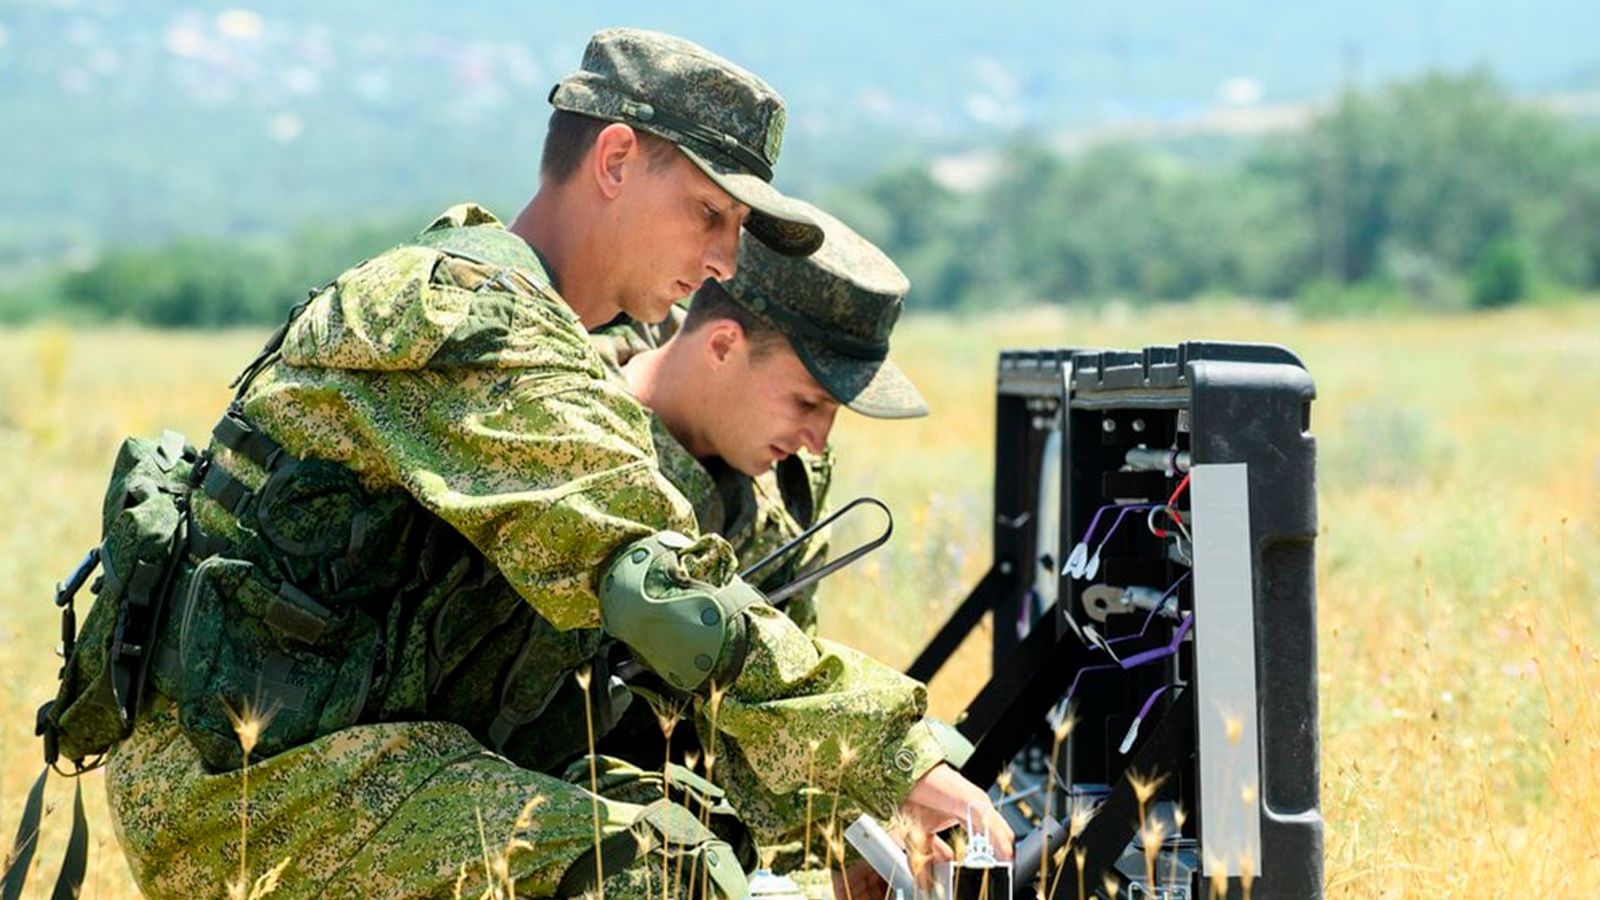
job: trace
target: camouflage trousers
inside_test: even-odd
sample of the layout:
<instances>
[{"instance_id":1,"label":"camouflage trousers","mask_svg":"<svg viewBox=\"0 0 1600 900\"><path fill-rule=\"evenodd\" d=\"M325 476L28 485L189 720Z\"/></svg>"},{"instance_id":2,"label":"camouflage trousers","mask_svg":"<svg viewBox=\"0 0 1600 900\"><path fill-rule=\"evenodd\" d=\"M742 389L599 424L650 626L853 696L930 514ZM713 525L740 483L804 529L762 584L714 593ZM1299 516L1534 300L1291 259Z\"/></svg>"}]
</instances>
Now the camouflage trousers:
<instances>
[{"instance_id":1,"label":"camouflage trousers","mask_svg":"<svg viewBox=\"0 0 1600 900\"><path fill-rule=\"evenodd\" d=\"M577 763L561 778L524 769L484 749L464 728L440 721L353 726L255 763L246 772L211 773L181 731L171 703L158 697L108 764L107 788L118 836L140 888L151 898L219 896L240 879L242 846L250 881L285 862L272 898L511 896L547 897L580 895L594 887L598 854L607 898L660 898L664 871L674 900L705 896L744 900L745 871L732 846L703 823L727 822L732 813L713 787L664 799L661 775L602 757L598 762L599 794L590 794L588 762ZM241 834L241 802L248 781L248 828ZM694 777L680 770L672 787L693 786Z\"/></svg>"}]
</instances>

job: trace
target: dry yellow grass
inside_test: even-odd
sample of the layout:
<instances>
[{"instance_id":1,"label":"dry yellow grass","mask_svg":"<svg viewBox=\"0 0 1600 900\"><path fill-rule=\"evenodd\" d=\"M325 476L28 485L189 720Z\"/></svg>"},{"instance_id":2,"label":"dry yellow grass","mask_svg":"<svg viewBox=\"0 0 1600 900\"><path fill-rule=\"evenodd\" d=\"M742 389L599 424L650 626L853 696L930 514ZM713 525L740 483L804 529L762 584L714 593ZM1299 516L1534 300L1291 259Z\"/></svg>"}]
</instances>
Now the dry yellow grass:
<instances>
[{"instance_id":1,"label":"dry yellow grass","mask_svg":"<svg viewBox=\"0 0 1600 900\"><path fill-rule=\"evenodd\" d=\"M994 354L1001 346L1134 346L1200 337L1281 342L1300 352L1319 384L1313 422L1320 444L1319 632L1327 870L1330 897L1586 895L1600 879L1600 622L1600 306L1524 310L1460 319L1303 323L1271 310L1224 305L1078 315L1045 310L973 321L924 318L905 323L896 353L928 396L935 415L913 422L839 421L839 500L865 491L884 497L899 515L893 545L824 588L823 630L903 665L987 566ZM97 537L96 512L113 451L123 435L174 427L203 436L228 396L225 383L256 348L260 334L177 335L130 331L0 333L0 581L5 591L0 650L0 832L8 842L39 758L32 715L54 684L56 617L48 599L54 584ZM98 776L90 776L91 864L85 897L136 897L109 824ZM988 673L985 648L973 645L934 686L935 706L947 713L960 709ZM64 838L71 791L58 782L38 858L52 870ZM49 879L36 877L32 890L42 896Z\"/></svg>"}]
</instances>

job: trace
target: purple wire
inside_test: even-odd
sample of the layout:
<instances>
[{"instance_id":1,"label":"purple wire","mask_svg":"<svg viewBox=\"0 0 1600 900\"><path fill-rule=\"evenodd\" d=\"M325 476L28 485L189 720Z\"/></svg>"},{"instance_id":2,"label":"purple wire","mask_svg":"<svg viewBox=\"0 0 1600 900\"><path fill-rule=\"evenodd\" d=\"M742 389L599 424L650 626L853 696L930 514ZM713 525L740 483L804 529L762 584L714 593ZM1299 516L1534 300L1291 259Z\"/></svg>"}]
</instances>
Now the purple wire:
<instances>
[{"instance_id":1,"label":"purple wire","mask_svg":"<svg viewBox=\"0 0 1600 900\"><path fill-rule=\"evenodd\" d=\"M1134 504L1121 506L1117 517L1113 522L1106 535L1097 545L1093 555L1098 555L1117 531L1127 514L1134 511L1145 512L1156 507L1158 504Z\"/></svg>"},{"instance_id":2,"label":"purple wire","mask_svg":"<svg viewBox=\"0 0 1600 900\"><path fill-rule=\"evenodd\" d=\"M1078 671L1068 689L1064 699L1069 700L1076 694L1076 690L1083 675L1095 671L1116 670L1122 668L1119 664L1104 664L1082 668Z\"/></svg>"},{"instance_id":3,"label":"purple wire","mask_svg":"<svg viewBox=\"0 0 1600 900\"><path fill-rule=\"evenodd\" d=\"M1070 684L1064 699L1070 700L1075 694L1082 676L1090 672L1119 669L1126 670L1175 655L1179 646L1191 627L1193 620L1193 613L1185 617L1168 644L1130 656L1115 663L1086 667L1079 670Z\"/></svg>"},{"instance_id":4,"label":"purple wire","mask_svg":"<svg viewBox=\"0 0 1600 900\"><path fill-rule=\"evenodd\" d=\"M1155 603L1146 618L1141 629L1137 634L1124 636L1107 640L1108 645L1141 638L1145 636L1156 615L1162 607L1166 599L1170 598L1190 575L1191 571L1186 571L1177 579Z\"/></svg>"},{"instance_id":5,"label":"purple wire","mask_svg":"<svg viewBox=\"0 0 1600 900\"><path fill-rule=\"evenodd\" d=\"M1108 504L1098 508L1086 530L1080 542L1087 545L1095 530L1102 516L1106 510L1117 507L1117 504Z\"/></svg>"},{"instance_id":6,"label":"purple wire","mask_svg":"<svg viewBox=\"0 0 1600 900\"><path fill-rule=\"evenodd\" d=\"M1193 622L1193 613L1185 617L1183 622L1176 631L1171 641L1167 645L1130 656L1122 660L1120 664L1123 669L1127 669L1164 658L1176 654L1179 644L1187 634Z\"/></svg>"},{"instance_id":7,"label":"purple wire","mask_svg":"<svg viewBox=\"0 0 1600 900\"><path fill-rule=\"evenodd\" d=\"M1106 541L1115 531L1126 513L1135 509L1146 511L1158 504L1140 504L1126 505L1113 503L1104 505L1098 508L1079 542L1087 547L1102 517L1108 510L1115 509L1121 511L1106 538L1101 541L1099 546L1103 547Z\"/></svg>"},{"instance_id":8,"label":"purple wire","mask_svg":"<svg viewBox=\"0 0 1600 900\"><path fill-rule=\"evenodd\" d=\"M1143 721L1153 707L1156 701L1170 685L1161 685L1152 692L1142 706L1136 718L1137 721Z\"/></svg>"}]
</instances>

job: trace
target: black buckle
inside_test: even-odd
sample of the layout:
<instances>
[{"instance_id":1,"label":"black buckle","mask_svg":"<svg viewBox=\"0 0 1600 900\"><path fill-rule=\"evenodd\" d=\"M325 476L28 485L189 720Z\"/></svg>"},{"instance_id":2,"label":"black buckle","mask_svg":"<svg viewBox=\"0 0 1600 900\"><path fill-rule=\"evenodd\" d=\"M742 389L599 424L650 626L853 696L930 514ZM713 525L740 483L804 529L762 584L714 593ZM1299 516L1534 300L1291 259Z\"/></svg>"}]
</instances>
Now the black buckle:
<instances>
[{"instance_id":1,"label":"black buckle","mask_svg":"<svg viewBox=\"0 0 1600 900\"><path fill-rule=\"evenodd\" d=\"M67 608L98 565L100 560L101 548L97 545L86 553L84 557L73 570L65 582L58 584L55 595L55 605L59 608Z\"/></svg>"}]
</instances>

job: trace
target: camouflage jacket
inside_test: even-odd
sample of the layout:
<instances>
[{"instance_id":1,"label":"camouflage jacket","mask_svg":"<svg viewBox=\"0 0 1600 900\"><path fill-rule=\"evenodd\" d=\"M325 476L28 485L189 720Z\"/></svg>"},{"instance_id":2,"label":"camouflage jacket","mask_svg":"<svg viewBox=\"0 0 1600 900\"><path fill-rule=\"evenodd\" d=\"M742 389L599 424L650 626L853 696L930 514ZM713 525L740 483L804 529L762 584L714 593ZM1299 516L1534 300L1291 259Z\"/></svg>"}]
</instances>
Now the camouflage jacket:
<instances>
[{"instance_id":1,"label":"camouflage jacket","mask_svg":"<svg viewBox=\"0 0 1600 900\"><path fill-rule=\"evenodd\" d=\"M754 479L715 460L701 462L686 450L657 415L651 414L651 431L661 471L692 504L701 534L720 534L731 544L743 569L792 540L822 517L831 481L834 459L831 445L820 457L803 450ZM664 344L682 325L684 309L676 306L668 320L655 326L626 321L616 322L592 334L591 338L607 367L620 378L620 370L634 355ZM769 592L826 561L829 535L825 528L774 568L761 572L755 586ZM783 610L808 633L815 633L817 618L814 584L789 598Z\"/></svg>"},{"instance_id":2,"label":"camouflage jacket","mask_svg":"<svg viewBox=\"0 0 1600 900\"><path fill-rule=\"evenodd\" d=\"M466 204L447 211L411 245L393 249L343 273L293 320L278 356L259 373L243 398L246 417L296 457L330 460L355 473L369 491L400 491L476 549L487 565L453 564L432 575L420 600L382 622L380 671L363 706L365 719L444 718L461 724L513 759L536 768L553 766L584 751L583 695L572 688L574 670L597 659L602 641L595 577L617 547L663 529L699 534L694 507L662 472L648 414L613 376L532 252L507 267L472 249L506 244L505 230L486 211ZM749 610L751 648L739 678L695 709L697 724L718 754L718 781L791 797L820 772L863 807L886 815L944 754L925 720L925 687L854 651L807 635L770 606ZM707 533L682 554L692 576L721 585L734 575L738 562L726 539ZM198 498L195 519L208 532L239 538L238 525L217 504ZM218 461L249 487L265 480L250 461L222 452Z\"/></svg>"}]
</instances>

